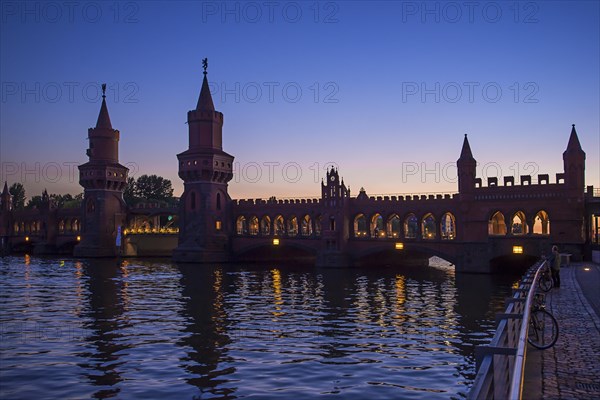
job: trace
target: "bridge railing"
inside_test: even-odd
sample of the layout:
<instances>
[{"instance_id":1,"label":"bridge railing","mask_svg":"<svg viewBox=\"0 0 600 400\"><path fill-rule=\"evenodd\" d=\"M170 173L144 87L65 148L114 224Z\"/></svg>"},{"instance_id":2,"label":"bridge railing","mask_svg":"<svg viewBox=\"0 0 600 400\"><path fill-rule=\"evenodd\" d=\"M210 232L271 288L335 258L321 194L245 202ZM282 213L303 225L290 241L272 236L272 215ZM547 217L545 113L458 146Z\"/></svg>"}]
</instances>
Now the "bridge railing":
<instances>
[{"instance_id":1,"label":"bridge railing","mask_svg":"<svg viewBox=\"0 0 600 400\"><path fill-rule=\"evenodd\" d=\"M514 290L513 296L507 299L507 304L505 312L496 316L498 323L495 335L489 345L476 347L477 374L473 385L467 397L469 399L507 399L516 400L521 399L523 378L527 347L527 338L531 303L535 294L541 269L547 261L543 260L536 263L526 272L521 281L518 288Z\"/></svg>"}]
</instances>

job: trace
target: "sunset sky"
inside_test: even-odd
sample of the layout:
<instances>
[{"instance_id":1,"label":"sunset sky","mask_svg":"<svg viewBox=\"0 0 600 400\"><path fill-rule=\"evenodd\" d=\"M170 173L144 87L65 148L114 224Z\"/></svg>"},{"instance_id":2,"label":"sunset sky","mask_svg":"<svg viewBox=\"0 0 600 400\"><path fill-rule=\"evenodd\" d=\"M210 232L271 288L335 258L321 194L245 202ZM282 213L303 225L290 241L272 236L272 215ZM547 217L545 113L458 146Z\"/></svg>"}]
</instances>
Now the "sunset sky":
<instances>
[{"instance_id":1,"label":"sunset sky","mask_svg":"<svg viewBox=\"0 0 600 400\"><path fill-rule=\"evenodd\" d=\"M130 168L130 175L157 174L172 180L176 195L181 195L182 183L177 174L177 154L187 149L186 112L196 107L202 79L201 59L206 57L215 107L224 114L223 149L236 157L236 174L228 189L233 198L318 196L326 167L334 163L355 196L362 185L369 194L457 192L455 164L466 132L478 163L478 177L549 173L554 184L554 174L563 170L562 158L573 123L586 155L586 184L600 187L600 3L596 1L485 2L367 2L355 1L287 2L156 1L108 2L7 2L1 2L0 55L0 150L2 181L24 183L29 198L47 188L50 193L81 193L76 166L86 161L87 129L94 126L100 109L100 83L108 83L107 100L113 127L121 131L120 162Z\"/></svg>"}]
</instances>

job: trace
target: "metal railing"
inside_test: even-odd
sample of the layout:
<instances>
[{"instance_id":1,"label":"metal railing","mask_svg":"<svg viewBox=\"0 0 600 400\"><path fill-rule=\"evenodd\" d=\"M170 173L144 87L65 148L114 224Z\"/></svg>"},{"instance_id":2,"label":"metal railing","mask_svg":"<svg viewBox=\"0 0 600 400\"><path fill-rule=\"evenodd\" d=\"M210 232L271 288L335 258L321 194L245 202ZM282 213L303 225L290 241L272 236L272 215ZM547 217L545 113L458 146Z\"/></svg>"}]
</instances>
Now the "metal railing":
<instances>
[{"instance_id":1,"label":"metal railing","mask_svg":"<svg viewBox=\"0 0 600 400\"><path fill-rule=\"evenodd\" d=\"M530 309L537 287L540 271L547 261L543 260L533 265L524 275L518 288L514 290L513 296L507 299L507 305L505 312L496 316L499 321L495 335L488 346L481 346L476 348L477 374L473 385L467 397L469 399L506 399L517 400L521 399L523 384L527 345Z\"/></svg>"}]
</instances>

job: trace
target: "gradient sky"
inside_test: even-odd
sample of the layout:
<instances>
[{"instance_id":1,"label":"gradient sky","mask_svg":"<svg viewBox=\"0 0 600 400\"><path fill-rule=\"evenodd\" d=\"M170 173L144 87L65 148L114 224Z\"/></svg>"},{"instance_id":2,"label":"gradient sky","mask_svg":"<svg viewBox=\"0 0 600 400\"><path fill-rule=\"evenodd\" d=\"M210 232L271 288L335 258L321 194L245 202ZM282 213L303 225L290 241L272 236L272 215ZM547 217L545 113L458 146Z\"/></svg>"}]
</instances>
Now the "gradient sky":
<instances>
[{"instance_id":1,"label":"gradient sky","mask_svg":"<svg viewBox=\"0 0 600 400\"><path fill-rule=\"evenodd\" d=\"M362 185L369 194L400 193L448 193L457 191L455 162L459 155L464 133L468 134L480 177L548 173L552 177L563 170L562 158L573 122L587 156L586 184L600 187L600 9L598 1L475 2L311 2L134 1L130 2L3 2L1 6L0 65L1 90L0 129L1 180L24 183L29 198L47 188L50 193L81 193L75 166L86 161L87 129L95 125L100 106L99 84L108 83L107 99L113 127L121 131L120 160L135 178L142 174L158 174L172 180L177 196L183 189L177 174L176 154L187 149L186 111L195 108L202 79L201 59L207 57L215 107L224 114L223 149L236 157L236 176L228 188L233 198L320 196L320 182L327 166L334 162L355 196Z\"/></svg>"}]
</instances>

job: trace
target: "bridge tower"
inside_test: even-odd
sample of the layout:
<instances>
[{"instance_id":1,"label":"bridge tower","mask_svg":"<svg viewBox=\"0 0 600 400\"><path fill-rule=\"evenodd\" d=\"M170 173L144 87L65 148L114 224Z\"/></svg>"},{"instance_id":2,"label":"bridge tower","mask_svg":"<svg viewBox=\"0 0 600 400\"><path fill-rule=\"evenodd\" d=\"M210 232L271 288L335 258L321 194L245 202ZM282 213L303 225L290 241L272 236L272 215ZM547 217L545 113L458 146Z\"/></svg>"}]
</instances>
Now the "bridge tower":
<instances>
[{"instance_id":1,"label":"bridge tower","mask_svg":"<svg viewBox=\"0 0 600 400\"><path fill-rule=\"evenodd\" d=\"M116 239L119 227L124 226L126 218L126 205L123 199L123 192L127 182L128 169L119 163L118 154L118 144L120 137L120 132L112 127L110 118L106 103L105 96L106 85L102 84L102 102L96 126L88 129L89 148L85 151L90 160L79 166L79 183L84 189L84 197L82 205L81 240L74 250L74 255L81 257L109 257L117 255Z\"/></svg>"},{"instance_id":2,"label":"bridge tower","mask_svg":"<svg viewBox=\"0 0 600 400\"><path fill-rule=\"evenodd\" d=\"M184 191L179 202L179 243L173 254L173 260L180 262L220 262L229 260L229 237L233 230L230 219L231 198L228 194L228 183L233 177L232 169L234 157L223 151L222 140L223 114L215 110L207 79L207 59L203 60L204 75L198 102L195 110L188 111L187 120L189 131L189 145L187 150L177 155L179 163L179 176L184 182Z\"/></svg>"},{"instance_id":3,"label":"bridge tower","mask_svg":"<svg viewBox=\"0 0 600 400\"><path fill-rule=\"evenodd\" d=\"M565 183L568 188L578 191L582 193L585 189L585 161L586 155L582 148L575 128L575 124L573 124L568 143L567 148L563 154Z\"/></svg>"},{"instance_id":4,"label":"bridge tower","mask_svg":"<svg viewBox=\"0 0 600 400\"><path fill-rule=\"evenodd\" d=\"M326 182L322 182L322 198L323 212L321 218L321 236L322 238L320 251L317 255L317 266L326 267L337 267L350 265L347 256L347 246L349 235L349 229L348 212L350 195L350 191L344 184L343 179L340 181L338 170L333 167L327 171L326 178Z\"/></svg>"}]
</instances>

